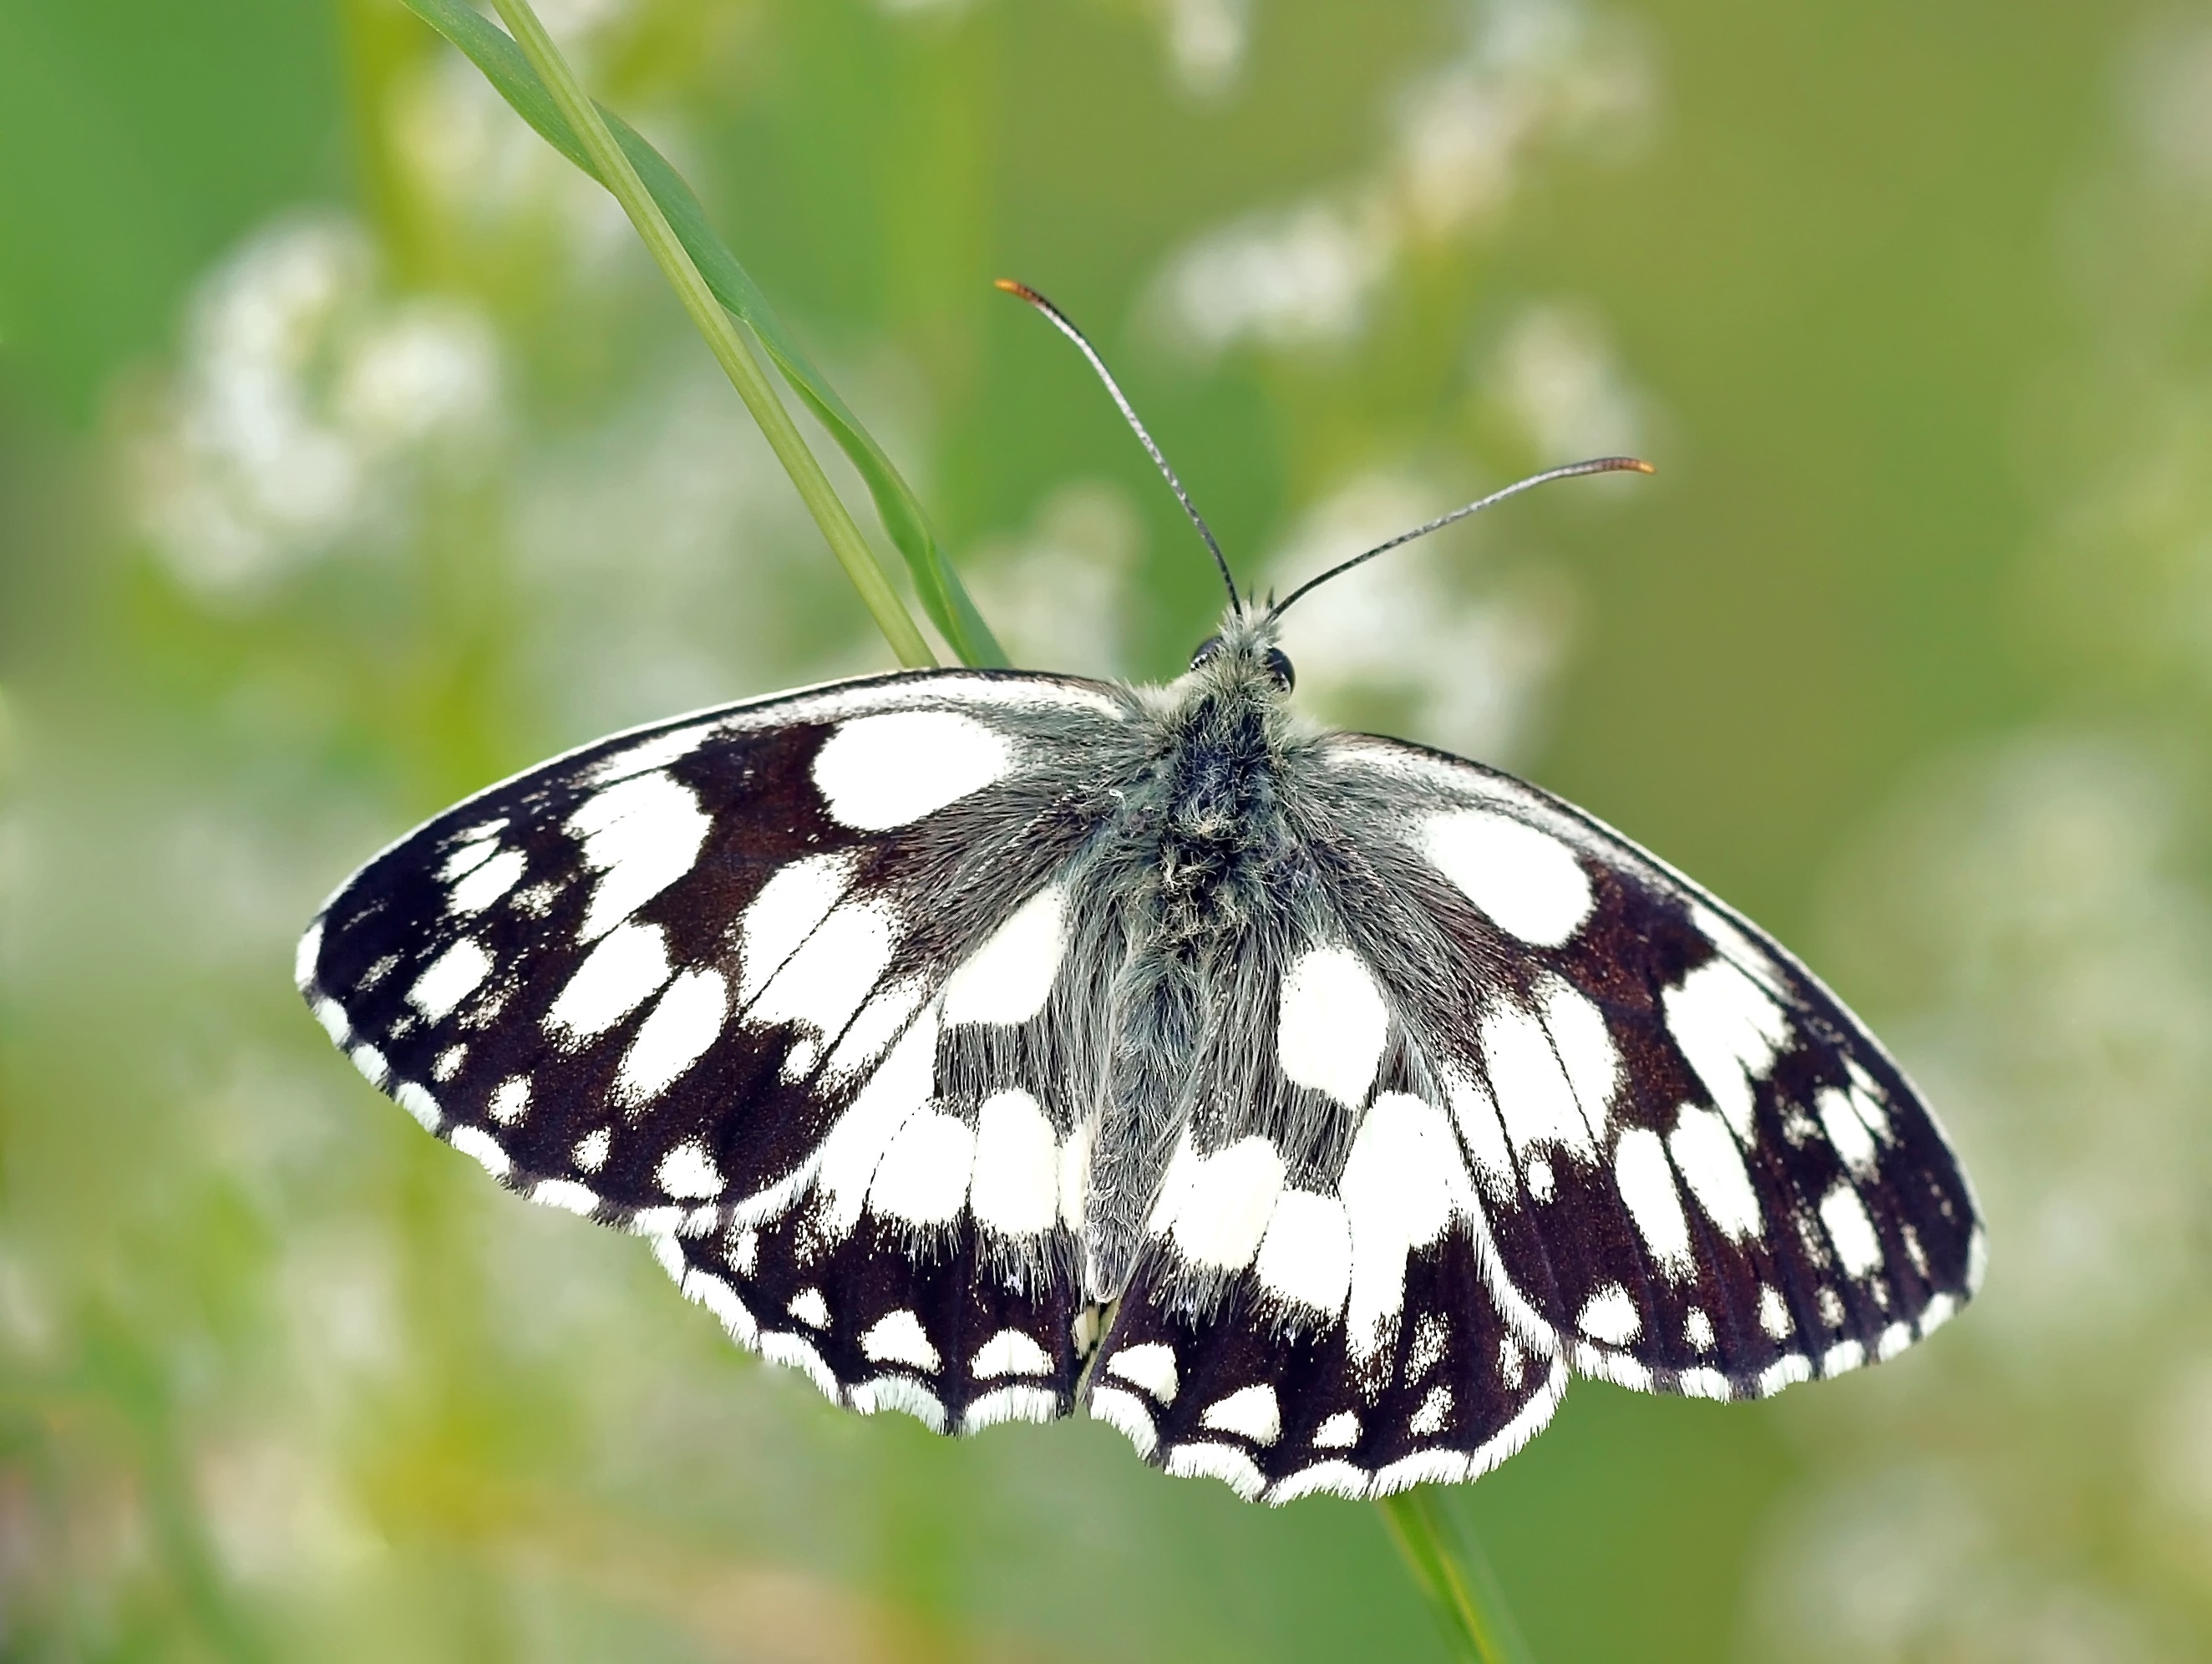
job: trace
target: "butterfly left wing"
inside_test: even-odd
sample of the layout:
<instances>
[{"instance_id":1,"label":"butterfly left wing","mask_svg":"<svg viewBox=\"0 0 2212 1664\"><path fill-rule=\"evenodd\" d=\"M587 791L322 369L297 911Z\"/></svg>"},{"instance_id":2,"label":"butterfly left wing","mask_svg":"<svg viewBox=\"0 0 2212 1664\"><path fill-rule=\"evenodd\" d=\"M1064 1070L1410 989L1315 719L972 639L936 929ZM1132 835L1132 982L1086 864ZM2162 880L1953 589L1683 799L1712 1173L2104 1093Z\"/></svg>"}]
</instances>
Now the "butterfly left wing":
<instances>
[{"instance_id":1,"label":"butterfly left wing","mask_svg":"<svg viewBox=\"0 0 2212 1664\"><path fill-rule=\"evenodd\" d=\"M800 1369L854 1408L907 1408L941 1429L1066 1412L1075 1382L1073 1241L1060 1188L1079 1090L1062 1039L1078 1007L1052 879L1103 817L1130 725L1120 694L1067 678L960 672L875 677L703 713L599 742L477 794L379 854L334 895L299 947L298 981L319 1021L369 1079L513 1189L653 1238L664 1265L745 1345Z\"/></svg>"},{"instance_id":2,"label":"butterfly left wing","mask_svg":"<svg viewBox=\"0 0 2212 1664\"><path fill-rule=\"evenodd\" d=\"M1561 1351L1584 1372L1638 1388L1717 1398L1753 1396L1893 1356L1946 1321L1979 1284L1986 1244L1969 1185L1931 1111L1862 1023L1786 951L1710 895L1592 818L1533 786L1463 761L1383 738L1337 734L1316 746L1304 794L1350 950L1369 969L1431 1077L1425 1096L1455 1124L1490 1239L1484 1266L1498 1304L1530 1345Z\"/></svg>"}]
</instances>

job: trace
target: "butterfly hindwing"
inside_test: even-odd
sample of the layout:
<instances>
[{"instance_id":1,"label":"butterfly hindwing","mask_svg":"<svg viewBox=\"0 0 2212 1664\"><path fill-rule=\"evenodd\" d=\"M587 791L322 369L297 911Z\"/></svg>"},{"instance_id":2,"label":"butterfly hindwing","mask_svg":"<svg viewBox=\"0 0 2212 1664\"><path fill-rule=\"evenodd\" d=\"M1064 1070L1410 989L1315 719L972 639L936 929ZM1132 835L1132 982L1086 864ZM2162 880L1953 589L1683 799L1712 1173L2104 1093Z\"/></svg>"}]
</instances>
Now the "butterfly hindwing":
<instances>
[{"instance_id":1,"label":"butterfly hindwing","mask_svg":"<svg viewBox=\"0 0 2212 1664\"><path fill-rule=\"evenodd\" d=\"M1348 931L1437 1073L1492 1233L1498 1301L1532 1340L1549 1333L1580 1369L1631 1386L1722 1398L1755 1395L1892 1354L1933 1329L1973 1292L1984 1250L1965 1175L1927 1108L1862 1024L1786 952L1702 890L1588 817L1531 787L1467 762L1390 741L1339 735L1320 748L1314 798L1328 812L1317 841L1350 852L1335 878Z\"/></svg>"},{"instance_id":2,"label":"butterfly hindwing","mask_svg":"<svg viewBox=\"0 0 2212 1664\"><path fill-rule=\"evenodd\" d=\"M596 744L477 794L373 859L333 896L301 947L299 981L319 1018L371 1080L517 1190L659 1239L663 1262L738 1336L861 1408L906 1408L941 1427L1066 1411L1073 1383L1074 1248L1061 1205L1061 1157L1074 1122L1069 1060L1047 1014L1066 968L1052 878L1096 828L1127 726L1111 691L1063 679L958 673L850 683L684 718Z\"/></svg>"},{"instance_id":3,"label":"butterfly hindwing","mask_svg":"<svg viewBox=\"0 0 2212 1664\"><path fill-rule=\"evenodd\" d=\"M1480 1268L1475 1236L1462 1220L1402 1256L1394 1321L1374 1329L1286 1301L1257 1270L1238 1272L1208 1300L1193 1300L1170 1257L1156 1256L1126 1296L1089 1388L1092 1412L1118 1426L1147 1458L1171 1473L1218 1477L1247 1497L1281 1503L1318 1492L1355 1497L1386 1495L1419 1483L1472 1479L1510 1456L1547 1423L1567 1384L1564 1361L1531 1350L1498 1312ZM1278 1209L1279 1237L1315 1230L1309 1206Z\"/></svg>"}]
</instances>

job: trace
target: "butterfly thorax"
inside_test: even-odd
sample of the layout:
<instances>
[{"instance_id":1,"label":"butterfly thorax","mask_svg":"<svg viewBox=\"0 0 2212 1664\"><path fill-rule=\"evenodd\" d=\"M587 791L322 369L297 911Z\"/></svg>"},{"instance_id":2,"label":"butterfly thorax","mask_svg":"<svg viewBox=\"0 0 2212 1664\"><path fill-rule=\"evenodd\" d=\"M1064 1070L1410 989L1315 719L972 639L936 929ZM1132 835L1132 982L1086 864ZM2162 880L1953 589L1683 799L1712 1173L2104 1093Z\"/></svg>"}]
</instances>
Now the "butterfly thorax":
<instances>
[{"instance_id":1,"label":"butterfly thorax","mask_svg":"<svg viewBox=\"0 0 2212 1664\"><path fill-rule=\"evenodd\" d=\"M1288 711L1288 672L1267 626L1233 613L1185 676L1158 695L1148 756L1127 786L1103 857L1121 900L1120 968L1109 1003L1109 1060L1095 1113L1094 1162L1085 1215L1086 1281L1095 1299L1112 1298L1127 1284L1142 1243L1145 1221L1176 1145L1198 1111L1200 1081L1216 1089L1237 1078L1218 1045L1224 1015L1242 1008L1245 992L1285 932L1285 901L1305 891L1295 877L1302 858L1285 803L1284 778L1309 740Z\"/></svg>"}]
</instances>

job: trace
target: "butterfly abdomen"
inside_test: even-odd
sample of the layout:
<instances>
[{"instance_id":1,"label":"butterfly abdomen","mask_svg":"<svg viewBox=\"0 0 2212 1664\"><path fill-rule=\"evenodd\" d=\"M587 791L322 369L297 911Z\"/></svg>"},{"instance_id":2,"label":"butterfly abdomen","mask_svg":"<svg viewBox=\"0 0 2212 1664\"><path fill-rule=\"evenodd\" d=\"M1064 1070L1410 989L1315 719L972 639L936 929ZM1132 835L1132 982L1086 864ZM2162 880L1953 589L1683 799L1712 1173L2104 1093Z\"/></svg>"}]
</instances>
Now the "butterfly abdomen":
<instances>
[{"instance_id":1,"label":"butterfly abdomen","mask_svg":"<svg viewBox=\"0 0 2212 1664\"><path fill-rule=\"evenodd\" d=\"M1149 764L1125 792L1125 812L1108 833L1099 866L1122 929L1121 965L1112 987L1104 1078L1098 1083L1097 1133L1086 1214L1086 1284L1094 1299L1111 1299L1128 1283L1145 1239L1145 1226L1175 1149L1196 1107L1199 1084L1224 1013L1239 1007L1237 981L1264 974L1286 928L1282 915L1301 862L1281 801L1282 735L1273 703L1255 689L1234 684L1205 691L1163 718Z\"/></svg>"}]
</instances>

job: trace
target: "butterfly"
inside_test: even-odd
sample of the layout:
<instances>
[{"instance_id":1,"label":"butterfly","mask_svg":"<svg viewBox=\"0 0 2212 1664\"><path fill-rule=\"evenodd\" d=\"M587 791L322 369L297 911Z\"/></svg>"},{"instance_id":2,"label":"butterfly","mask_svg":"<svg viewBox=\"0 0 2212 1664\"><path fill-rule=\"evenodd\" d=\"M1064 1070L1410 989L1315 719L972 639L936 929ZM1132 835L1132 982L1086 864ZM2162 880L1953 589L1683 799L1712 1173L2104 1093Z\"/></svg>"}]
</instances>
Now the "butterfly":
<instances>
[{"instance_id":1,"label":"butterfly","mask_svg":"<svg viewBox=\"0 0 2212 1664\"><path fill-rule=\"evenodd\" d=\"M1209 530L1087 340L1042 295L1006 284L1043 312L1089 358L1212 550L1231 592L1222 625L1166 687L974 669L868 676L692 714L599 740L475 794L379 853L336 891L299 944L296 981L320 1024L372 1083L513 1190L649 1238L663 1266L740 1342L857 1412L902 1411L946 1433L1089 1410L1170 1473L1217 1477L1249 1499L1369 1496L1486 1473L1544 1427L1576 1371L1642 1390L1741 1400L1893 1357L1946 1321L1978 1286L1987 1252L1971 1187L1929 1108L1869 1031L1789 952L1696 884L1573 805L1504 774L1407 742L1319 729L1297 715L1279 625L1291 601L1405 537L1361 554L1268 608L1243 599ZM1644 465L1604 458L1540 475L1406 535L1413 537L1545 479Z\"/></svg>"}]
</instances>

